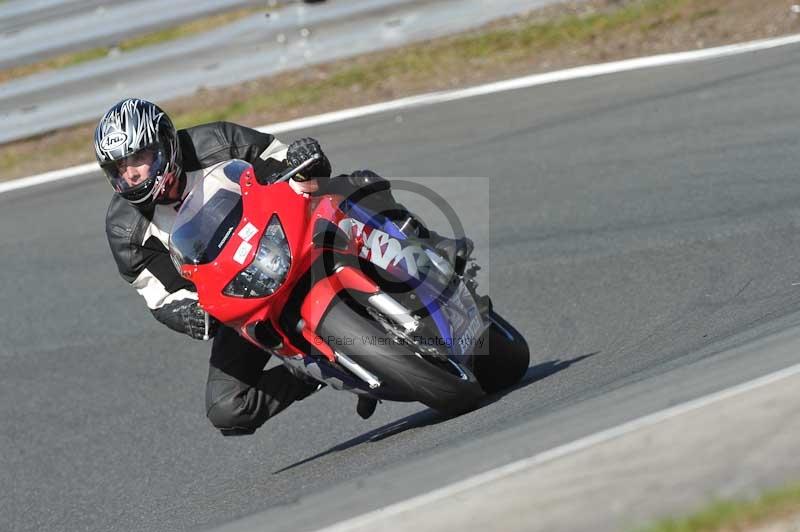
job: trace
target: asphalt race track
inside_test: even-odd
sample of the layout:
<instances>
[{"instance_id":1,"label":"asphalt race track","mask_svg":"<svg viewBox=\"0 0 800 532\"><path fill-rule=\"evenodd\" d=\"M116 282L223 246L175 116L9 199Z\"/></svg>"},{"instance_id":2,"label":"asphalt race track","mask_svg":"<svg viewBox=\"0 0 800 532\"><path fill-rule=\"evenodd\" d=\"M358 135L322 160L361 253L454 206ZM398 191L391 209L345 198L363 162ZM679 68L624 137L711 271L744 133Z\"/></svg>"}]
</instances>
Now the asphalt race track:
<instances>
[{"instance_id":1,"label":"asphalt race track","mask_svg":"<svg viewBox=\"0 0 800 532\"><path fill-rule=\"evenodd\" d=\"M389 176L445 176L450 181L426 180L446 196L476 237L496 307L529 337L533 361L525 383L509 393L488 399L482 409L448 421L417 405L382 404L369 422L356 417L354 397L326 389L278 416L252 437L222 438L204 419L203 396L209 346L174 334L152 319L138 296L118 277L104 238L103 220L110 189L99 175L0 195L0 273L3 290L0 344L0 455L2 528L15 531L52 530L125 531L209 528L278 505L275 528L311 529L683 401L795 363L789 356L736 357L722 350L799 323L800 181L798 177L798 45L718 60L562 83L355 120L282 136L289 139L311 134L322 140L338 171L367 166ZM322 489L334 490L318 513L295 512L289 504ZM486 181L459 177L489 177L490 210L485 216ZM359 492L360 481L369 476L371 491Z\"/></svg>"}]
</instances>

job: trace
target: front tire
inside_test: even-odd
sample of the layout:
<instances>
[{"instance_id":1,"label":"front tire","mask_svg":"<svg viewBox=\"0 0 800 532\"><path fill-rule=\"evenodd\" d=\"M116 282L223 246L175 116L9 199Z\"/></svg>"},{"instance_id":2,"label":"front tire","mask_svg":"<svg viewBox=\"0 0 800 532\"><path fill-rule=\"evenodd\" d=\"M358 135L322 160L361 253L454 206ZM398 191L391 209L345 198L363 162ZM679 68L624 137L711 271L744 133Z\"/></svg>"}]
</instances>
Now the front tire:
<instances>
[{"instance_id":1,"label":"front tire","mask_svg":"<svg viewBox=\"0 0 800 532\"><path fill-rule=\"evenodd\" d=\"M482 388L473 374L465 368L466 379L461 378L414 353L410 346L400 344L365 313L357 312L358 304L337 300L326 313L318 329L318 334L322 339L335 338L345 340L344 345L330 345L335 350L339 350L365 369L378 377L383 384L372 394L382 399L398 401L418 401L449 416L458 415L473 409L484 394Z\"/></svg>"}]
</instances>

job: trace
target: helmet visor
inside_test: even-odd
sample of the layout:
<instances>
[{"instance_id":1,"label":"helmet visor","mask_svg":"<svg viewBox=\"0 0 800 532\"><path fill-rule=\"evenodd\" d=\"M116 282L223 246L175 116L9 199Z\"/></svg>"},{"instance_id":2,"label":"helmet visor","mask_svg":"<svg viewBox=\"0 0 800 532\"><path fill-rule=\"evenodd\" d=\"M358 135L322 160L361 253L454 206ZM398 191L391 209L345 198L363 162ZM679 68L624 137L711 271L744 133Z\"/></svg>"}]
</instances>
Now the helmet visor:
<instances>
[{"instance_id":1,"label":"helmet visor","mask_svg":"<svg viewBox=\"0 0 800 532\"><path fill-rule=\"evenodd\" d=\"M124 196L134 194L138 191L152 186L155 179L164 173L166 162L163 150L156 144L144 148L122 158L104 163L101 166L107 178L116 192Z\"/></svg>"}]
</instances>

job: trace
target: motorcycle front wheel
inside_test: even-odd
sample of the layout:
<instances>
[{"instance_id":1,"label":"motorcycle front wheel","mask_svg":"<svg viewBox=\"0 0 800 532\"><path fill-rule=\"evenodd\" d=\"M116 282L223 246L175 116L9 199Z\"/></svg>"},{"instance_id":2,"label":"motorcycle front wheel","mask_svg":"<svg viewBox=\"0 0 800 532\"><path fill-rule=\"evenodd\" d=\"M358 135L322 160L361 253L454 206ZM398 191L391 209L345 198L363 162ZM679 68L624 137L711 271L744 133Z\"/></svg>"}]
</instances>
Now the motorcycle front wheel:
<instances>
[{"instance_id":1,"label":"motorcycle front wheel","mask_svg":"<svg viewBox=\"0 0 800 532\"><path fill-rule=\"evenodd\" d=\"M490 394L512 387L520 382L524 377L529 367L530 357L528 345L521 333L497 313L491 311L486 317L490 324L476 350L473 368L475 374L483 389Z\"/></svg>"},{"instance_id":2,"label":"motorcycle front wheel","mask_svg":"<svg viewBox=\"0 0 800 532\"><path fill-rule=\"evenodd\" d=\"M388 333L357 303L338 299L331 305L320 324L317 333L335 351L342 353L381 380L381 386L372 392L378 398L396 401L418 401L449 416L459 415L475 408L484 393L475 376L467 369L453 363L432 360L419 354L412 343L398 341Z\"/></svg>"}]
</instances>

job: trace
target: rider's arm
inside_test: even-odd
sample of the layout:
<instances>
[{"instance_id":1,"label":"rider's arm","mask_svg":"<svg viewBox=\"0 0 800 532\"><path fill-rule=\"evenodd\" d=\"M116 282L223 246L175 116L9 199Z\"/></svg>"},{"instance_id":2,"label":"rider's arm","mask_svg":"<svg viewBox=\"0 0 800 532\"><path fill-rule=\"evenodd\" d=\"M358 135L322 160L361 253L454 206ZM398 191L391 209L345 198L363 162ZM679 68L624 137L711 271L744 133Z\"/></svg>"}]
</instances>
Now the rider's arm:
<instances>
[{"instance_id":1,"label":"rider's arm","mask_svg":"<svg viewBox=\"0 0 800 532\"><path fill-rule=\"evenodd\" d=\"M193 284L179 275L164 244L154 235L151 221L124 200L115 195L110 205L106 223L106 230L109 244L120 274L144 298L148 308L157 320L174 330L198 339L213 336L217 323L209 318L207 329L205 313L199 306Z\"/></svg>"},{"instance_id":2,"label":"rider's arm","mask_svg":"<svg viewBox=\"0 0 800 532\"><path fill-rule=\"evenodd\" d=\"M304 160L314 153L319 153L321 159L314 167L314 173L309 177L328 178L331 172L330 163L316 140L309 138L298 139L288 147L274 136L251 128L228 122L213 122L178 131L183 159L184 170L189 171L207 168L217 163L231 159L241 159L251 163L260 182L268 183L275 176L284 172L287 168L287 155L292 156L299 160Z\"/></svg>"},{"instance_id":3,"label":"rider's arm","mask_svg":"<svg viewBox=\"0 0 800 532\"><path fill-rule=\"evenodd\" d=\"M228 122L214 122L178 131L184 162L184 170L189 171L204 168L229 159L242 159L252 164L259 182L268 183L288 168L287 158L293 167L316 153L321 157L311 170L307 177L327 179L331 173L330 163L316 140L309 138L298 139L288 147L274 136L243 126Z\"/></svg>"},{"instance_id":4,"label":"rider's arm","mask_svg":"<svg viewBox=\"0 0 800 532\"><path fill-rule=\"evenodd\" d=\"M178 131L184 159L184 168L189 171L205 168L230 159L242 159L252 164L257 176L268 177L284 171L287 167L285 162L286 158L287 146L274 136L251 128L228 122L214 122Z\"/></svg>"},{"instance_id":5,"label":"rider's arm","mask_svg":"<svg viewBox=\"0 0 800 532\"><path fill-rule=\"evenodd\" d=\"M170 260L168 255L159 254L153 257L151 263L145 267L131 284L145 300L149 310L156 319L171 329L197 339L213 336L216 323L207 319L204 311L199 306L196 293L188 288L183 288L170 293L168 289L172 275L168 269L176 270ZM159 261L164 264L158 266Z\"/></svg>"}]
</instances>

